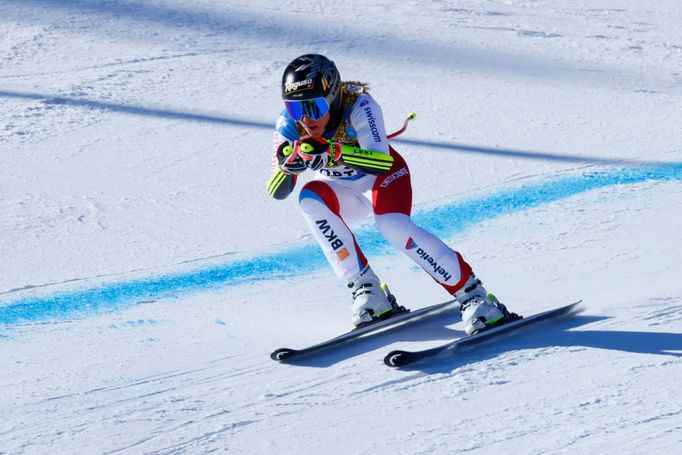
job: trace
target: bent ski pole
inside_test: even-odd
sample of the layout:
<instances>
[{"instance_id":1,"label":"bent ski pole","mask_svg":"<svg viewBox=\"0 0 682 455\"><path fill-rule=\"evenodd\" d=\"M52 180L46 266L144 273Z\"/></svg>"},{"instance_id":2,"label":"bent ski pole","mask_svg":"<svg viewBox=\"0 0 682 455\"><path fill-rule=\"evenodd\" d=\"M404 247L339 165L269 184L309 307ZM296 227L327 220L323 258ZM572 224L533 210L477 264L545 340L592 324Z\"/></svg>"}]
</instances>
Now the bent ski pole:
<instances>
[{"instance_id":1,"label":"bent ski pole","mask_svg":"<svg viewBox=\"0 0 682 455\"><path fill-rule=\"evenodd\" d=\"M401 128L395 132L387 136L389 140L394 138L398 136L404 132L407 128L409 120L415 120L416 118L416 113L412 112L411 112L405 120Z\"/></svg>"}]
</instances>

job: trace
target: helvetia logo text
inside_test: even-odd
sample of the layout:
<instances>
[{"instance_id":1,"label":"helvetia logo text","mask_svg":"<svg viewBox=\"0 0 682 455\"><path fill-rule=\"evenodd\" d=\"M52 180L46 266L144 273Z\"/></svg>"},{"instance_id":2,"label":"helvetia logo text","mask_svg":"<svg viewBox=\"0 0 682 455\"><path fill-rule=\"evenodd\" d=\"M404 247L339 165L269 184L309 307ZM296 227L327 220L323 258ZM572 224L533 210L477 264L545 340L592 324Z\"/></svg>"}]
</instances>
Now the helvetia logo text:
<instances>
[{"instance_id":1,"label":"helvetia logo text","mask_svg":"<svg viewBox=\"0 0 682 455\"><path fill-rule=\"evenodd\" d=\"M418 247L416 252L420 257L421 259L428 263L431 268L433 269L435 274L443 276L444 281L449 281L451 278L453 276L440 266L424 249Z\"/></svg>"}]
</instances>

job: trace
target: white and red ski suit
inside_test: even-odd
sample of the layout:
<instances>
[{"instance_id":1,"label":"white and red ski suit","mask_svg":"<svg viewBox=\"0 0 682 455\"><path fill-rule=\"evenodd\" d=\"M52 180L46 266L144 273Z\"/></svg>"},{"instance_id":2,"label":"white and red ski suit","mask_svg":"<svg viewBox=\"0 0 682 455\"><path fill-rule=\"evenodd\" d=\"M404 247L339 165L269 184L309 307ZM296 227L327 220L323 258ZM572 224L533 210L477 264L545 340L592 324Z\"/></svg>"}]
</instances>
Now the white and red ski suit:
<instances>
[{"instance_id":1,"label":"white and red ski suit","mask_svg":"<svg viewBox=\"0 0 682 455\"><path fill-rule=\"evenodd\" d=\"M396 248L408 256L451 294L461 289L471 275L471 268L459 254L434 235L414 224L410 217L412 204L412 192L409 168L400 154L389 144L380 107L368 93L362 93L346 111L345 131L363 148L392 155L394 159L392 169L380 176L365 174L343 165L338 165L332 168L324 167L318 171L316 177L301 188L299 199L302 212L313 234L338 277L347 281L364 269L368 261L349 226L373 214L379 232ZM292 143L300 138L299 128L285 109L277 119L274 146L275 153L283 142ZM273 165L278 165L275 157ZM335 135L331 132L328 139Z\"/></svg>"}]
</instances>

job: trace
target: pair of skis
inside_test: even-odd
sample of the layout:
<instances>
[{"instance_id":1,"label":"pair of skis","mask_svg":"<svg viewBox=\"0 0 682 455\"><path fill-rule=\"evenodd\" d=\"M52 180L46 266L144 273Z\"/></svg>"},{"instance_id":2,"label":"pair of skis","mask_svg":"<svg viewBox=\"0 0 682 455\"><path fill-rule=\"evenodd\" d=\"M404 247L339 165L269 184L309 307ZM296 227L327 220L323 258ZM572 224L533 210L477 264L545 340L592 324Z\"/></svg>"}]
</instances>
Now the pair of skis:
<instances>
[{"instance_id":1,"label":"pair of skis","mask_svg":"<svg viewBox=\"0 0 682 455\"><path fill-rule=\"evenodd\" d=\"M395 350L388 353L383 360L388 367L404 367L441 354L453 353L459 348L465 346L472 346L495 337L543 320L559 317L571 313L582 300L573 303L509 322L505 324L468 336L463 337L432 348L416 351ZM433 316L449 308L452 312L457 305L455 299L420 309L415 311L400 313L393 317L351 331L331 339L309 347L301 349L279 348L269 356L274 360L285 363L292 362L313 354L371 334L381 332Z\"/></svg>"}]
</instances>

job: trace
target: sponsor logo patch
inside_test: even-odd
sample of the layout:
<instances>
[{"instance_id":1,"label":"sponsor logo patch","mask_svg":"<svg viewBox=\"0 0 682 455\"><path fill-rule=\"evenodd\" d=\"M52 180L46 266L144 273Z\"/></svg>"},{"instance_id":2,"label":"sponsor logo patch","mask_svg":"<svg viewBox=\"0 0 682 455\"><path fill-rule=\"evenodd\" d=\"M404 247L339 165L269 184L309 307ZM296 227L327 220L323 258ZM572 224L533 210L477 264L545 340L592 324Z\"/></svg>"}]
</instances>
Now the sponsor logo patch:
<instances>
[{"instance_id":1,"label":"sponsor logo patch","mask_svg":"<svg viewBox=\"0 0 682 455\"><path fill-rule=\"evenodd\" d=\"M382 140L377 127L376 123L376 119L374 116L370 107L366 106L364 109L365 113L371 132L374 142L382 142Z\"/></svg>"},{"instance_id":2,"label":"sponsor logo patch","mask_svg":"<svg viewBox=\"0 0 682 455\"><path fill-rule=\"evenodd\" d=\"M344 243L340 240L331 227L326 219L324 220L319 220L315 222L317 224L319 231L323 234L334 251L336 251L343 247L344 247Z\"/></svg>"},{"instance_id":3,"label":"sponsor logo patch","mask_svg":"<svg viewBox=\"0 0 682 455\"><path fill-rule=\"evenodd\" d=\"M407 242L405 248L405 249L409 250L417 248L418 246L414 240L410 237Z\"/></svg>"},{"instance_id":4,"label":"sponsor logo patch","mask_svg":"<svg viewBox=\"0 0 682 455\"><path fill-rule=\"evenodd\" d=\"M416 252L424 262L425 260L433 270L435 275L439 275L443 276L444 281L449 281L453 276L440 266L426 251L421 248L417 247L417 251Z\"/></svg>"},{"instance_id":5,"label":"sponsor logo patch","mask_svg":"<svg viewBox=\"0 0 682 455\"><path fill-rule=\"evenodd\" d=\"M285 86L285 93L289 94L293 92L299 91L301 90L312 89L315 81L311 78L309 78L304 80L295 82L287 83Z\"/></svg>"},{"instance_id":6,"label":"sponsor logo patch","mask_svg":"<svg viewBox=\"0 0 682 455\"><path fill-rule=\"evenodd\" d=\"M383 182L380 185L381 188L385 188L389 186L392 182L400 178L409 174L409 172L407 168L404 167L385 178Z\"/></svg>"},{"instance_id":7,"label":"sponsor logo patch","mask_svg":"<svg viewBox=\"0 0 682 455\"><path fill-rule=\"evenodd\" d=\"M356 170L346 167L342 168L338 168L338 170L333 170L322 168L318 171L322 174L329 177L339 178L348 177L358 174Z\"/></svg>"},{"instance_id":8,"label":"sponsor logo patch","mask_svg":"<svg viewBox=\"0 0 682 455\"><path fill-rule=\"evenodd\" d=\"M341 250L336 253L337 257L342 261L346 259L350 256L350 254L347 248L343 247Z\"/></svg>"}]
</instances>

